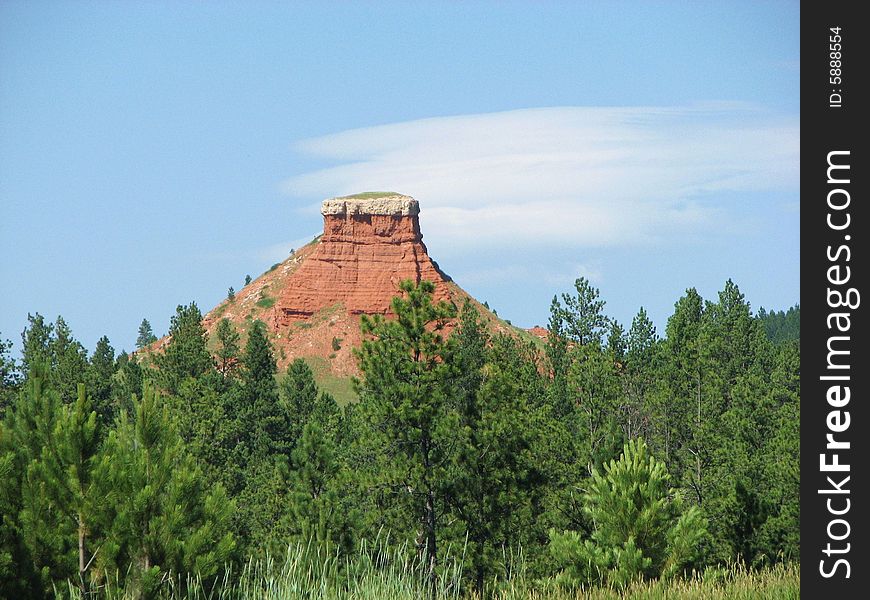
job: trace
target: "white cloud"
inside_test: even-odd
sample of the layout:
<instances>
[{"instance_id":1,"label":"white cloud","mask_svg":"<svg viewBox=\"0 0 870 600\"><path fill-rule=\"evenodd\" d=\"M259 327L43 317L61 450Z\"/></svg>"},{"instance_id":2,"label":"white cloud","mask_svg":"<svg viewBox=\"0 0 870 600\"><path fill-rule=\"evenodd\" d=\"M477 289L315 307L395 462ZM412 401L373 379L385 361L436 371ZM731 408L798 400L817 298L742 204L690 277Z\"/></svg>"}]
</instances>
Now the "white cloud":
<instances>
[{"instance_id":1,"label":"white cloud","mask_svg":"<svg viewBox=\"0 0 870 600\"><path fill-rule=\"evenodd\" d=\"M732 103L685 107L573 107L529 109L487 114L432 118L341 132L303 141L296 146L300 152L335 162L334 166L296 176L284 183L284 190L295 197L322 198L368 190L395 190L420 199L425 236L439 246L458 250L491 247L506 243L606 246L654 242L681 234L697 234L720 228L728 221L729 204L720 198L734 192L798 190L799 130L797 117L779 117L747 104Z\"/></svg>"}]
</instances>

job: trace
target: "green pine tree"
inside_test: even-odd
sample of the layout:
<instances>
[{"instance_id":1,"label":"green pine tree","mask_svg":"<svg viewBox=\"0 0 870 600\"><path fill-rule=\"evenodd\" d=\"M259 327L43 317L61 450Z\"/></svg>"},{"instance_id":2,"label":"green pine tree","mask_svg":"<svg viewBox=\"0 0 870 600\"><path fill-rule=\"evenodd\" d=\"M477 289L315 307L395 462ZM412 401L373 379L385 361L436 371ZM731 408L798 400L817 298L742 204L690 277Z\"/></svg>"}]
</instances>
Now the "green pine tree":
<instances>
[{"instance_id":1,"label":"green pine tree","mask_svg":"<svg viewBox=\"0 0 870 600\"><path fill-rule=\"evenodd\" d=\"M93 400L93 405L103 426L107 426L112 423L117 413L117 408L112 405L112 381L117 368L114 351L107 337L103 336L98 341L94 352L89 361L86 374L87 386Z\"/></svg>"},{"instance_id":2,"label":"green pine tree","mask_svg":"<svg viewBox=\"0 0 870 600\"><path fill-rule=\"evenodd\" d=\"M29 474L38 484L44 499L63 523L59 531L70 531L75 538L67 543L77 549L77 578L83 593L87 592L87 572L93 563L99 545L92 541L96 532L95 527L106 493L96 472L101 457L102 423L93 409L93 400L86 395L84 384L79 384L76 403L64 407L57 420L48 444L43 447L39 460L33 462ZM57 556L58 564L66 557ZM75 571L66 567L65 572Z\"/></svg>"},{"instance_id":3,"label":"green pine tree","mask_svg":"<svg viewBox=\"0 0 870 600\"><path fill-rule=\"evenodd\" d=\"M684 507L678 492L668 487L668 476L665 465L649 454L645 443L641 440L632 440L626 444L621 457L606 464L602 471L595 469L584 497L584 509L594 526L591 536L585 540L577 532L551 533L551 553L562 569L560 580L568 584L602 583L620 588L637 579L676 576L699 560L706 535L705 522L696 506Z\"/></svg>"},{"instance_id":4,"label":"green pine tree","mask_svg":"<svg viewBox=\"0 0 870 600\"><path fill-rule=\"evenodd\" d=\"M236 375L239 367L240 359L240 336L227 317L220 320L216 329L217 350L216 357L218 370L224 379L232 378Z\"/></svg>"},{"instance_id":5,"label":"green pine tree","mask_svg":"<svg viewBox=\"0 0 870 600\"><path fill-rule=\"evenodd\" d=\"M158 368L157 379L165 390L171 394L177 394L185 380L202 376L214 367L213 360L207 348L207 334L202 324L202 315L196 304L192 302L189 306L177 306L176 314L172 317L169 334L171 338L163 354L156 356L155 361Z\"/></svg>"},{"instance_id":6,"label":"green pine tree","mask_svg":"<svg viewBox=\"0 0 870 600\"><path fill-rule=\"evenodd\" d=\"M154 335L152 327L149 321L143 318L138 330L138 334L136 342L136 348L140 350L148 346L159 339Z\"/></svg>"},{"instance_id":7,"label":"green pine tree","mask_svg":"<svg viewBox=\"0 0 870 600\"><path fill-rule=\"evenodd\" d=\"M221 485L205 478L194 459L188 454L174 424L167 406L153 388L146 387L141 400L134 401L134 413L132 421L125 412L108 438L100 469L100 476L110 490L104 501L109 509L103 524L107 533L96 561L102 578L120 577L125 580L127 589L136 595L149 596L155 594L166 573L196 573L207 582L217 575L233 552L235 541L229 530L230 517L234 509Z\"/></svg>"},{"instance_id":8,"label":"green pine tree","mask_svg":"<svg viewBox=\"0 0 870 600\"><path fill-rule=\"evenodd\" d=\"M88 363L87 358L87 352L83 345L74 338L71 330L63 318L59 316L54 325L54 336L49 345L53 363L52 362L53 385L60 393L63 403L72 403L76 400L78 384L85 381Z\"/></svg>"},{"instance_id":9,"label":"green pine tree","mask_svg":"<svg viewBox=\"0 0 870 600\"><path fill-rule=\"evenodd\" d=\"M404 296L394 298L391 306L396 318L388 320L376 315L362 317L363 344L357 353L363 378L358 388L361 398L361 406L372 433L372 441L380 447L381 456L391 465L375 476L389 479L384 485L410 496L407 509L412 520L417 518L422 532L417 545L427 564L431 581L435 581L438 550L440 496L450 455L457 433L458 415L448 408L456 375L455 358L455 341L444 339L441 332L446 321L456 315L456 308L443 302L433 303L434 284L425 280L417 284L407 280L399 284Z\"/></svg>"}]
</instances>

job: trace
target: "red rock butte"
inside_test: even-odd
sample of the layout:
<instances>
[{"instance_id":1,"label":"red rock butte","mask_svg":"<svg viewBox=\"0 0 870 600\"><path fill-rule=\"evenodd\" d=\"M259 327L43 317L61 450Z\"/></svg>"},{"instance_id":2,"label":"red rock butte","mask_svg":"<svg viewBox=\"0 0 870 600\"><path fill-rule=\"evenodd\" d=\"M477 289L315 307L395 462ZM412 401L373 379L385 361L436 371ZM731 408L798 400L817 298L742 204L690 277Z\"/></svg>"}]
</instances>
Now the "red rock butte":
<instances>
[{"instance_id":1,"label":"red rock butte","mask_svg":"<svg viewBox=\"0 0 870 600\"><path fill-rule=\"evenodd\" d=\"M350 314L391 314L391 298L398 294L399 283L406 278L418 282L424 279L436 283L435 300L448 299L449 294L445 284L450 280L429 257L420 231L418 202L411 197L398 194L367 193L354 196L334 198L323 201L321 211L324 218L324 229L320 242L288 279L276 302L278 327L311 317L324 308L341 303Z\"/></svg>"},{"instance_id":2,"label":"red rock butte","mask_svg":"<svg viewBox=\"0 0 870 600\"><path fill-rule=\"evenodd\" d=\"M399 283L407 278L415 282L427 280L435 284L434 300L445 300L461 308L467 299L475 305L492 333L524 333L501 320L463 290L445 274L429 256L421 236L418 202L411 197L391 192L370 192L358 195L328 199L322 203L324 226L323 234L296 251L223 301L205 315L203 323L209 335L210 350L217 352L216 328L221 319L228 319L244 339L256 320L266 323L274 347L278 366L282 369L294 359L302 358L311 366L319 385L337 398L352 399L354 395L350 377L359 373L353 350L362 343L360 320L362 314L392 316L391 305L393 297L400 295ZM150 351L160 351L169 340L164 338L154 344ZM454 320L445 325L444 333L449 336L456 324Z\"/></svg>"}]
</instances>

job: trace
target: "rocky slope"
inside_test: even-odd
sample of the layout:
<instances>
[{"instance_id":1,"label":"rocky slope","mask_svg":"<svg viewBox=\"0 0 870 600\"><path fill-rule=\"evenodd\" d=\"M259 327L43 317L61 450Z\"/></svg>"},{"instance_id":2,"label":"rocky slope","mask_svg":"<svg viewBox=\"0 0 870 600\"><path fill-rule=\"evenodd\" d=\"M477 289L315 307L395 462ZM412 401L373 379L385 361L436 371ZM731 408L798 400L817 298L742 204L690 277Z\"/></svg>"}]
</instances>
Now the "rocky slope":
<instances>
[{"instance_id":1,"label":"rocky slope","mask_svg":"<svg viewBox=\"0 0 870 600\"><path fill-rule=\"evenodd\" d=\"M352 397L350 376L358 374L352 349L361 343L360 314L391 314L390 303L403 279L434 281L436 299L455 303L460 308L466 299L474 302L491 331L524 333L502 321L472 298L446 275L429 256L420 230L418 201L400 194L375 192L325 200L322 204L324 223L323 234L237 292L234 301L226 300L204 316L206 329L212 334L221 318L228 318L244 336L255 320L263 320L271 331L280 369L296 358L305 358L322 387L344 401Z\"/></svg>"}]
</instances>

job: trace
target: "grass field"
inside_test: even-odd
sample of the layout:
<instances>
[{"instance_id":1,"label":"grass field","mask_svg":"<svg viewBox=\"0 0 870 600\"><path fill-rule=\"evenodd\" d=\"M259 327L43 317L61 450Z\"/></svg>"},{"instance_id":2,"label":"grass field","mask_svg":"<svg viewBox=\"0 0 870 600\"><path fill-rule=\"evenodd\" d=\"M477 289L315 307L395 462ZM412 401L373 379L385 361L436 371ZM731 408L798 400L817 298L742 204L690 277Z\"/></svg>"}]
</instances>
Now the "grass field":
<instances>
[{"instance_id":1,"label":"grass field","mask_svg":"<svg viewBox=\"0 0 870 600\"><path fill-rule=\"evenodd\" d=\"M462 574L458 562L447 557L443 564L447 565L438 581L432 596L423 565L403 549L376 544L368 546L363 545L355 556L346 559L338 558L335 554L311 547L291 546L281 560L270 558L248 562L240 572L226 571L218 581L205 583L194 577L165 578L156 594L146 596L174 600L416 600L430 597L434 600L482 600L481 596L463 591ZM614 600L624 598L643 600L755 600L759 599L790 600L800 597L799 565L793 563L779 565L758 571L751 571L739 566L708 569L704 574L686 580L638 582L623 590L595 588L589 589L568 589L556 587L550 580L536 581L520 577L499 583L487 597L496 600ZM56 592L56 598L124 600L142 597L142 590L110 583L86 595L72 584Z\"/></svg>"}]
</instances>

